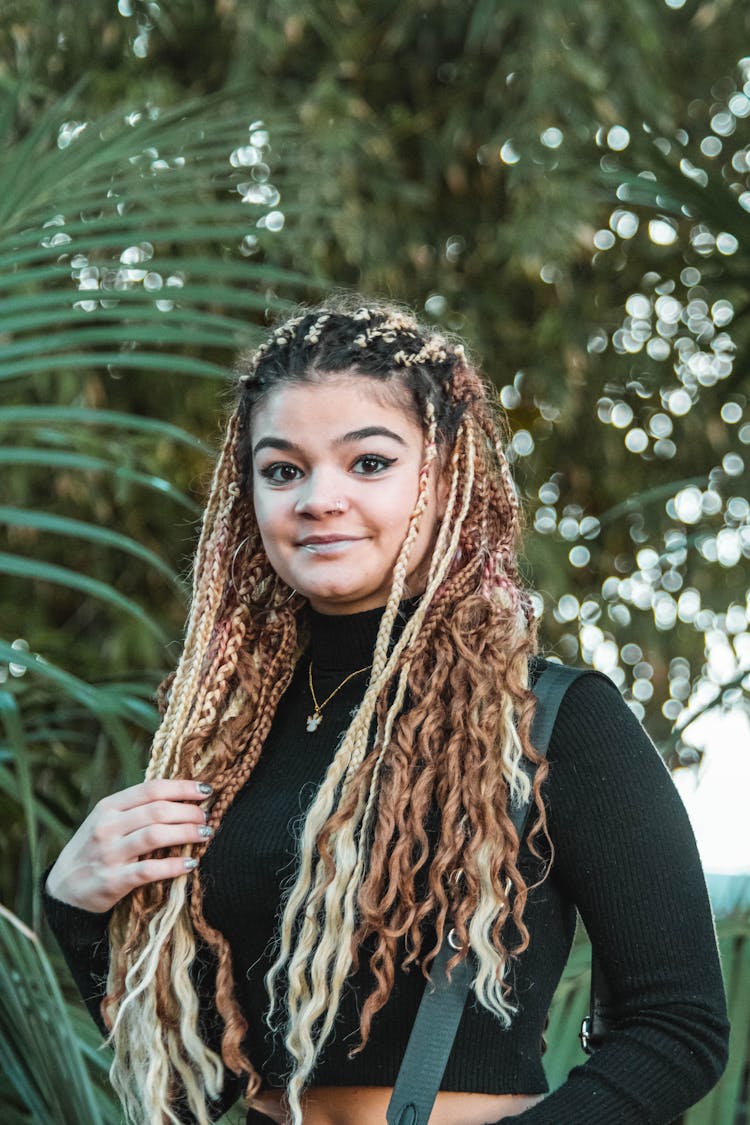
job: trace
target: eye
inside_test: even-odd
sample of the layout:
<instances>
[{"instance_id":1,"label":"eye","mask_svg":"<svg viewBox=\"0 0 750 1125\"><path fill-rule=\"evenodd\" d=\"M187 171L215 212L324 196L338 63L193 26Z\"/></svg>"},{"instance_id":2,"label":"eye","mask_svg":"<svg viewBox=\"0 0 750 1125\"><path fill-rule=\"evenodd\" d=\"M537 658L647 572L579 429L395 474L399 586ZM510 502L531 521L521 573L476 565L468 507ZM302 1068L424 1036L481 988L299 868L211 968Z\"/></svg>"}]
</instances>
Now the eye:
<instances>
[{"instance_id":1,"label":"eye","mask_svg":"<svg viewBox=\"0 0 750 1125\"><path fill-rule=\"evenodd\" d=\"M383 471L395 463L396 458L388 458L380 455L370 454L364 454L355 461L355 471L357 471L362 475L374 475ZM361 467L356 470L356 466Z\"/></svg>"},{"instance_id":2,"label":"eye","mask_svg":"<svg viewBox=\"0 0 750 1125\"><path fill-rule=\"evenodd\" d=\"M290 463L282 462L276 462L259 469L259 475L273 484L283 484L291 482L297 479L300 471L296 466Z\"/></svg>"}]
</instances>

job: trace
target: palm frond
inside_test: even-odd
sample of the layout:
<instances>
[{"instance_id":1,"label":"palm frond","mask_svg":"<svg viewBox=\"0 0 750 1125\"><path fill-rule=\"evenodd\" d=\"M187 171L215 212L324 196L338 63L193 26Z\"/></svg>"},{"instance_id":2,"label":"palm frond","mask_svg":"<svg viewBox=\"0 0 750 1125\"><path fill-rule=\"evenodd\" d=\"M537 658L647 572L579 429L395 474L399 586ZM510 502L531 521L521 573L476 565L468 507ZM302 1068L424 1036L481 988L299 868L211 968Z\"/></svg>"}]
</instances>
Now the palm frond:
<instances>
[{"instance_id":1,"label":"palm frond","mask_svg":"<svg viewBox=\"0 0 750 1125\"><path fill-rule=\"evenodd\" d=\"M14 1090L22 1106L28 1110L35 1125L67 1125L71 1122L85 1122L91 1125L107 1125L119 1119L111 1102L108 1108L95 1090L78 1041L71 1026L67 1009L48 959L35 933L4 907L0 907L0 1065L6 1081Z\"/></svg>"},{"instance_id":2,"label":"palm frond","mask_svg":"<svg viewBox=\"0 0 750 1125\"><path fill-rule=\"evenodd\" d=\"M7 623L18 639L0 640L0 671L5 679L0 721L0 794L12 815L7 835L23 856L19 867L1 869L2 893L36 921L35 879L48 852L80 816L82 803L141 776L145 744L159 721L151 698L183 615L187 588L158 531L178 514L192 539L202 505L191 489L210 466L211 442L173 419L213 417L234 354L257 341L267 315L320 286L319 280L273 261L280 229L298 210L293 169L283 152L297 131L249 106L247 90L235 90L174 105L93 115L79 88L48 108L22 114L22 86L8 78L0 92L0 332L0 468L15 500L0 505L0 523L8 544L0 549L0 569L14 594ZM96 649L108 652L100 662L106 679L92 684L85 677ZM29 1089L30 1114L48 1112ZM195 394L192 415L181 408ZM94 1120L87 1112L67 1119Z\"/></svg>"}]
</instances>

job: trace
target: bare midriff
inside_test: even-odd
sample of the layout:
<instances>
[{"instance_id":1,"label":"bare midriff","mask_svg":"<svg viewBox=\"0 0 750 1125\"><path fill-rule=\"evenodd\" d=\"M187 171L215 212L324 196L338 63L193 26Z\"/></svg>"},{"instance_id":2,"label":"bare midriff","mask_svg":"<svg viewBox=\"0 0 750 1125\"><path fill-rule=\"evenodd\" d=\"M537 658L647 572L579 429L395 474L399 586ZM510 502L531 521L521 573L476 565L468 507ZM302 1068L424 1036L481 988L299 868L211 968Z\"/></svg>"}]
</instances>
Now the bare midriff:
<instances>
[{"instance_id":1,"label":"bare midriff","mask_svg":"<svg viewBox=\"0 0 750 1125\"><path fill-rule=\"evenodd\" d=\"M390 1087L356 1086L352 1087L313 1087L308 1089L303 1098L303 1125L385 1125L387 1108L392 1092ZM490 1094L440 1091L429 1119L429 1125L484 1125L515 1116L538 1102L543 1095ZM282 1101L282 1091L269 1090L259 1093L251 1103L252 1108L266 1115L278 1125L286 1125L289 1119L285 1105Z\"/></svg>"}]
</instances>

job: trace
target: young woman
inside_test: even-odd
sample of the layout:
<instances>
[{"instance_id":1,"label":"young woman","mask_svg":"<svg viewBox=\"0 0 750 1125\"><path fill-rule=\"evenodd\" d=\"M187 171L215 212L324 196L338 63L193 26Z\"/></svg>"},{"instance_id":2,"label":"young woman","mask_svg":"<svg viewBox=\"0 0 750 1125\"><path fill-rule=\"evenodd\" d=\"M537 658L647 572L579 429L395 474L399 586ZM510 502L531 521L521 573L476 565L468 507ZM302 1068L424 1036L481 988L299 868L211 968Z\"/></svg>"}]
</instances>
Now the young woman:
<instances>
[{"instance_id":1,"label":"young woman","mask_svg":"<svg viewBox=\"0 0 750 1125\"><path fill-rule=\"evenodd\" d=\"M530 743L534 683L543 669L529 596L518 579L519 512L496 411L464 349L390 305L357 306L342 300L291 318L239 366L236 397L207 505L195 565L193 595L183 655L160 695L163 714L144 782L98 803L45 879L46 913L89 1008L115 1047L112 1079L130 1119L142 1124L215 1119L245 1090L251 1120L326 1125L381 1125L430 966L451 927L460 959L470 956L473 984L432 1115L432 1125L478 1125L514 1117L531 1125L667 1123L711 1088L726 1062L727 1022L714 930L695 845L680 799L654 747L610 680L594 672L577 679L564 697L545 763ZM548 1097L539 1049L547 1010L571 946L578 907L614 993L614 1025L602 1048ZM534 763L532 832L520 844L508 812L529 790L522 760Z\"/></svg>"}]
</instances>

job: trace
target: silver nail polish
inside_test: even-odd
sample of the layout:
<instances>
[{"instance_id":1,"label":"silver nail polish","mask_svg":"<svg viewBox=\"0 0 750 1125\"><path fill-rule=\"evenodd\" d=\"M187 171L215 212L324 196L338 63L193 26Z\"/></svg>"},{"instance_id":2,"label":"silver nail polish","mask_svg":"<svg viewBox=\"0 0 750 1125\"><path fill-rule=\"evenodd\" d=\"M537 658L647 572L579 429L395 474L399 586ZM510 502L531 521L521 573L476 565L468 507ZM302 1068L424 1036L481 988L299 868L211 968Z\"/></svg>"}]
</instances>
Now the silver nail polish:
<instances>
[{"instance_id":1,"label":"silver nail polish","mask_svg":"<svg viewBox=\"0 0 750 1125\"><path fill-rule=\"evenodd\" d=\"M214 834L214 830L211 826L207 825L203 825L198 827L198 835L204 838L211 838Z\"/></svg>"},{"instance_id":2,"label":"silver nail polish","mask_svg":"<svg viewBox=\"0 0 750 1125\"><path fill-rule=\"evenodd\" d=\"M197 859L193 858L187 858L182 861L186 870L192 870L196 868L198 864Z\"/></svg>"}]
</instances>

